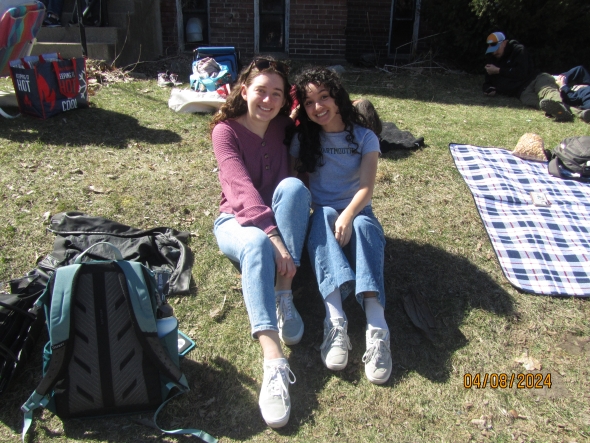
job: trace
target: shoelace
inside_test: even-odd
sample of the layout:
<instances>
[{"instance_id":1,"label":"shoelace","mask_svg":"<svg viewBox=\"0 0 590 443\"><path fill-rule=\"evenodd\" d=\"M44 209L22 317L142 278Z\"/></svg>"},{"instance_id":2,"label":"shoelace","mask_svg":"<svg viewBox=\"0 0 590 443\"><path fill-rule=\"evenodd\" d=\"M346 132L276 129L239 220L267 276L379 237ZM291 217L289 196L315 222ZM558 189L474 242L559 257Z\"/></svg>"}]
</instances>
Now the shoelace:
<instances>
[{"instance_id":1,"label":"shoelace","mask_svg":"<svg viewBox=\"0 0 590 443\"><path fill-rule=\"evenodd\" d=\"M296 378L294 374L287 365L277 365L268 369L270 372L268 384L268 389L272 397L273 396L280 396L285 407L285 400L288 395L288 388L285 382L286 380L289 384L293 384L296 382Z\"/></svg>"},{"instance_id":2,"label":"shoelace","mask_svg":"<svg viewBox=\"0 0 590 443\"><path fill-rule=\"evenodd\" d=\"M342 326L335 326L330 329L328 334L321 345L320 349L325 350L329 343L331 342L335 345L341 347L347 347L349 351L353 349L352 348L349 338Z\"/></svg>"},{"instance_id":3,"label":"shoelace","mask_svg":"<svg viewBox=\"0 0 590 443\"><path fill-rule=\"evenodd\" d=\"M284 294L279 297L279 314L284 321L290 320L293 318L292 309L292 294Z\"/></svg>"},{"instance_id":4,"label":"shoelace","mask_svg":"<svg viewBox=\"0 0 590 443\"><path fill-rule=\"evenodd\" d=\"M367 349L362 358L362 362L366 364L371 361L378 361L382 356L386 347L385 341L381 339L375 339L369 348Z\"/></svg>"}]
</instances>

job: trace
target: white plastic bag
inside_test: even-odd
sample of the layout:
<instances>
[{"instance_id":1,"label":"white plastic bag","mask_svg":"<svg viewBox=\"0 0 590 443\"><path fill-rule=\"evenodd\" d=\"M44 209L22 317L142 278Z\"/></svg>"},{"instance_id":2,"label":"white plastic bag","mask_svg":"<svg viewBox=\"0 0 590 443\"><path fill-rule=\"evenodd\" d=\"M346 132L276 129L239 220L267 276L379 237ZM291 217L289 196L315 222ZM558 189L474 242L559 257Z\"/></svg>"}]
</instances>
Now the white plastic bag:
<instances>
[{"instance_id":1,"label":"white plastic bag","mask_svg":"<svg viewBox=\"0 0 590 443\"><path fill-rule=\"evenodd\" d=\"M211 113L217 111L226 100L216 92L199 92L188 89L183 89L173 88L168 102L169 108L176 112L183 113Z\"/></svg>"}]
</instances>

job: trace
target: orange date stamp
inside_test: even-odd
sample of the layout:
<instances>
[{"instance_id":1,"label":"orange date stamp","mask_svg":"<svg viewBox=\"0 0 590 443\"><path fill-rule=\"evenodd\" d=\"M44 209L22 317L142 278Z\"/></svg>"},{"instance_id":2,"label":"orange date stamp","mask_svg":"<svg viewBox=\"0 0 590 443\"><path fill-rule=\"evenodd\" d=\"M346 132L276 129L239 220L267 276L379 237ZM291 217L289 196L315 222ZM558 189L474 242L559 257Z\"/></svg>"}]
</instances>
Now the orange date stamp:
<instances>
[{"instance_id":1,"label":"orange date stamp","mask_svg":"<svg viewBox=\"0 0 590 443\"><path fill-rule=\"evenodd\" d=\"M473 373L475 374L467 373L463 376L464 382L464 388L469 389L473 388L480 389L490 388L493 389L511 389L515 387L518 389L536 389L551 388L551 373L544 374L540 373Z\"/></svg>"}]
</instances>

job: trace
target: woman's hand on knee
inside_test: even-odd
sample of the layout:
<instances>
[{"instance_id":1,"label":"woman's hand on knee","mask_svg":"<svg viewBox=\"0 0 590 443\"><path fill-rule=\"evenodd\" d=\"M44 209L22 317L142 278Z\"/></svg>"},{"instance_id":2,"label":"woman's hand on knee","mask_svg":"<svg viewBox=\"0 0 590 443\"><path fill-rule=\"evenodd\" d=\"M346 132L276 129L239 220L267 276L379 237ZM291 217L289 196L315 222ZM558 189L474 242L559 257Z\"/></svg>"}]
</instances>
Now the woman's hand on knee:
<instances>
[{"instance_id":1,"label":"woman's hand on knee","mask_svg":"<svg viewBox=\"0 0 590 443\"><path fill-rule=\"evenodd\" d=\"M342 212L336 221L335 226L334 234L337 242L338 242L341 248L347 245L351 239L353 223L352 222L354 218L350 218L350 216Z\"/></svg>"},{"instance_id":2,"label":"woman's hand on knee","mask_svg":"<svg viewBox=\"0 0 590 443\"><path fill-rule=\"evenodd\" d=\"M270 238L270 239L275 251L275 262L278 274L285 277L293 278L296 272L296 267L292 258L286 247L279 236L274 236Z\"/></svg>"}]
</instances>

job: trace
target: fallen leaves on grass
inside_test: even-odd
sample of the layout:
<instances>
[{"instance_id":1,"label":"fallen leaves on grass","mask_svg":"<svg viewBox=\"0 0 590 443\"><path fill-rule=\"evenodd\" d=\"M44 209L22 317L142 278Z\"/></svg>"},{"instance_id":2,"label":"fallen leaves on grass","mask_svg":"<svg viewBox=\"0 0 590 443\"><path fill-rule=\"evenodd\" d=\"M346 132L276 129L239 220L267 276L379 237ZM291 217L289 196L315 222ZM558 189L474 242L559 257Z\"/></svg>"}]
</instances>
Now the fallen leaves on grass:
<instances>
[{"instance_id":1,"label":"fallen leaves on grass","mask_svg":"<svg viewBox=\"0 0 590 443\"><path fill-rule=\"evenodd\" d=\"M491 416L482 415L479 419L472 419L470 423L476 426L481 430L492 429L493 425L492 424L492 420Z\"/></svg>"},{"instance_id":2,"label":"fallen leaves on grass","mask_svg":"<svg viewBox=\"0 0 590 443\"><path fill-rule=\"evenodd\" d=\"M529 371L537 370L541 370L542 366L540 362L534 358L528 355L528 352L525 351L521 356L514 359L515 362L522 364L525 369Z\"/></svg>"},{"instance_id":3,"label":"fallen leaves on grass","mask_svg":"<svg viewBox=\"0 0 590 443\"><path fill-rule=\"evenodd\" d=\"M86 62L86 67L88 82L88 93L92 96L106 84L113 83L118 83L122 82L127 83L135 80L130 76L128 72L106 63L105 61L88 59Z\"/></svg>"},{"instance_id":4,"label":"fallen leaves on grass","mask_svg":"<svg viewBox=\"0 0 590 443\"><path fill-rule=\"evenodd\" d=\"M112 191L109 189L104 189L96 187L92 185L89 185L88 188L90 191L96 194L106 194L110 192Z\"/></svg>"},{"instance_id":5,"label":"fallen leaves on grass","mask_svg":"<svg viewBox=\"0 0 590 443\"><path fill-rule=\"evenodd\" d=\"M220 318L223 312L227 296L224 296L224 298L221 306L217 308L212 309L209 313L209 315L212 319L216 319Z\"/></svg>"}]
</instances>

